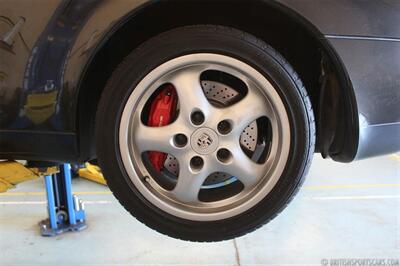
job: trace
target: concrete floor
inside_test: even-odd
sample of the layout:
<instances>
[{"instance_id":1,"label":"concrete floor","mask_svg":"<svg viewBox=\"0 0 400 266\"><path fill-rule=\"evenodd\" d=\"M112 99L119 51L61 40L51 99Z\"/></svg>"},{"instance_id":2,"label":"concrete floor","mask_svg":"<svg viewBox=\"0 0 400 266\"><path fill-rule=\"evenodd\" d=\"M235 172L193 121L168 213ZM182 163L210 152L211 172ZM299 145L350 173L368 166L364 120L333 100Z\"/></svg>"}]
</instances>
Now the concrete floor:
<instances>
[{"instance_id":1,"label":"concrete floor","mask_svg":"<svg viewBox=\"0 0 400 266\"><path fill-rule=\"evenodd\" d=\"M22 184L15 189L0 195L0 265L179 265L321 265L321 259L352 258L393 259L400 260L400 160L398 156L388 156L366 160L350 164L338 164L316 156L312 169L300 193L284 212L269 224L253 233L237 239L218 243L203 244L180 241L159 234L144 226L129 215L111 195L106 187L80 179L74 181L74 190L85 201L89 227L85 231L78 233L70 233L52 238L40 237L37 222L47 216L42 179Z\"/></svg>"}]
</instances>

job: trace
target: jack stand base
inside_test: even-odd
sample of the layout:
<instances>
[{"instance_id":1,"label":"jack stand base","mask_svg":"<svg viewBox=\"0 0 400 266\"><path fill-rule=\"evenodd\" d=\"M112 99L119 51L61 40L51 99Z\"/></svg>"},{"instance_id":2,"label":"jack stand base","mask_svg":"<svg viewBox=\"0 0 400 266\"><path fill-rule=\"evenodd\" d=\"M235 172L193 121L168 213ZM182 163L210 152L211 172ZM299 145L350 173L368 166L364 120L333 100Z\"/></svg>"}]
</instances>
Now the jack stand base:
<instances>
[{"instance_id":1,"label":"jack stand base","mask_svg":"<svg viewBox=\"0 0 400 266\"><path fill-rule=\"evenodd\" d=\"M75 225L65 224L60 225L56 228L51 228L50 221L49 219L45 219L39 223L39 226L41 231L41 235L46 237L50 237L59 235L63 233L76 231L80 231L86 229L87 227L86 223L84 221L82 222L77 221Z\"/></svg>"}]
</instances>

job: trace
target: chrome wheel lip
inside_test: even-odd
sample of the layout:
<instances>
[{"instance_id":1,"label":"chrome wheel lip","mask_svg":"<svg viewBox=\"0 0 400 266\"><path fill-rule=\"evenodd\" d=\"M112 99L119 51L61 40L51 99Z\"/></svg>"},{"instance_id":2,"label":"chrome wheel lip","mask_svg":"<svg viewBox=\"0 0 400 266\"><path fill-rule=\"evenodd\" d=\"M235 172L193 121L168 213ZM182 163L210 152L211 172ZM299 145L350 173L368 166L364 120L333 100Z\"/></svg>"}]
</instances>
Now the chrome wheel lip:
<instances>
[{"instance_id":1,"label":"chrome wheel lip","mask_svg":"<svg viewBox=\"0 0 400 266\"><path fill-rule=\"evenodd\" d=\"M273 86L264 76L251 66L234 58L218 54L200 53L182 56L168 61L153 70L145 76L133 90L126 103L123 111L119 129L119 148L123 164L130 179L139 192L151 203L168 214L189 220L200 221L212 221L226 219L241 214L253 207L268 195L278 181L284 170L289 155L290 145L290 128L289 121L284 104ZM203 203L192 206L171 200L166 192L153 190L159 185L150 178L145 178L147 170L143 164L141 156L137 154L132 144L133 140L132 123L141 119L138 110L142 110L144 106L143 99L148 99L155 89L165 82L165 77L175 71L190 66L209 66L213 69L236 74L240 79L256 84L260 91L272 107L277 121L277 126L272 135L280 134L280 142L274 144L271 150L275 150L279 159L269 162L272 166L264 176L269 176L268 180L263 180L261 188L245 191L243 195L239 194L227 199L222 200L217 203ZM183 125L181 132L189 136L193 133ZM208 110L203 110L206 117L212 118L212 109ZM220 141L220 146L232 144ZM184 155L188 150L182 149ZM175 123L180 123L180 117ZM217 169L218 172L225 169Z\"/></svg>"}]
</instances>

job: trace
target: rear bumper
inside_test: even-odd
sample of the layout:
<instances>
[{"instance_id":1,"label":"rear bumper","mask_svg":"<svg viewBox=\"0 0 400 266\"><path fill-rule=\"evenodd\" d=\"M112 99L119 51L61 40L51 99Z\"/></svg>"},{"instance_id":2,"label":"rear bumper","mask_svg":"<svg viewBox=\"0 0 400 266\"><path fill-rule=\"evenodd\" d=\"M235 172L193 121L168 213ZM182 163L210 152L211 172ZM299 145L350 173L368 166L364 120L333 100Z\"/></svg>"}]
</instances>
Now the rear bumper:
<instances>
[{"instance_id":1,"label":"rear bumper","mask_svg":"<svg viewBox=\"0 0 400 266\"><path fill-rule=\"evenodd\" d=\"M369 157L392 153L400 150L400 39L388 39L365 37L337 36L326 36L341 59L346 69L353 86L359 121L359 142L357 153L354 159L361 159Z\"/></svg>"},{"instance_id":2,"label":"rear bumper","mask_svg":"<svg viewBox=\"0 0 400 266\"><path fill-rule=\"evenodd\" d=\"M361 125L360 130L359 148L357 155L355 159L361 159L390 153L394 153L400 151L400 123L395 123L391 124L371 125Z\"/></svg>"}]
</instances>

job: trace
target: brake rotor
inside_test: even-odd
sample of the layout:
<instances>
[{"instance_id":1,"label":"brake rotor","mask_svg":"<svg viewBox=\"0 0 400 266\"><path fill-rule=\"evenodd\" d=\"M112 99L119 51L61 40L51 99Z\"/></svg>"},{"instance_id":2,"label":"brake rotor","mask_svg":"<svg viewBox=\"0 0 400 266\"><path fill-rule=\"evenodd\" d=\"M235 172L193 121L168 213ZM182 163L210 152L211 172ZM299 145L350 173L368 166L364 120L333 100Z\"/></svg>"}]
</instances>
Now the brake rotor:
<instances>
[{"instance_id":1,"label":"brake rotor","mask_svg":"<svg viewBox=\"0 0 400 266\"><path fill-rule=\"evenodd\" d=\"M218 82L206 80L201 82L203 90L208 100L211 102L221 106L229 106L233 102L239 97L241 96L236 90L224 84ZM254 121L244 129L241 135L240 140L241 146L250 151L250 152L254 152L256 148L257 144L258 134L257 122ZM212 174L208 177L204 183L203 188L213 188L222 186L226 185L235 181L236 179L229 174L221 172L217 172ZM164 165L165 169L169 171L173 175L177 177L179 173L179 166L178 161L175 157L168 155L165 161ZM247 110L241 110L244 112Z\"/></svg>"},{"instance_id":2,"label":"brake rotor","mask_svg":"<svg viewBox=\"0 0 400 266\"><path fill-rule=\"evenodd\" d=\"M169 154L168 154L164 164L165 169L166 169L172 174L175 176L178 176L179 172L179 164L177 159L173 156Z\"/></svg>"}]
</instances>

